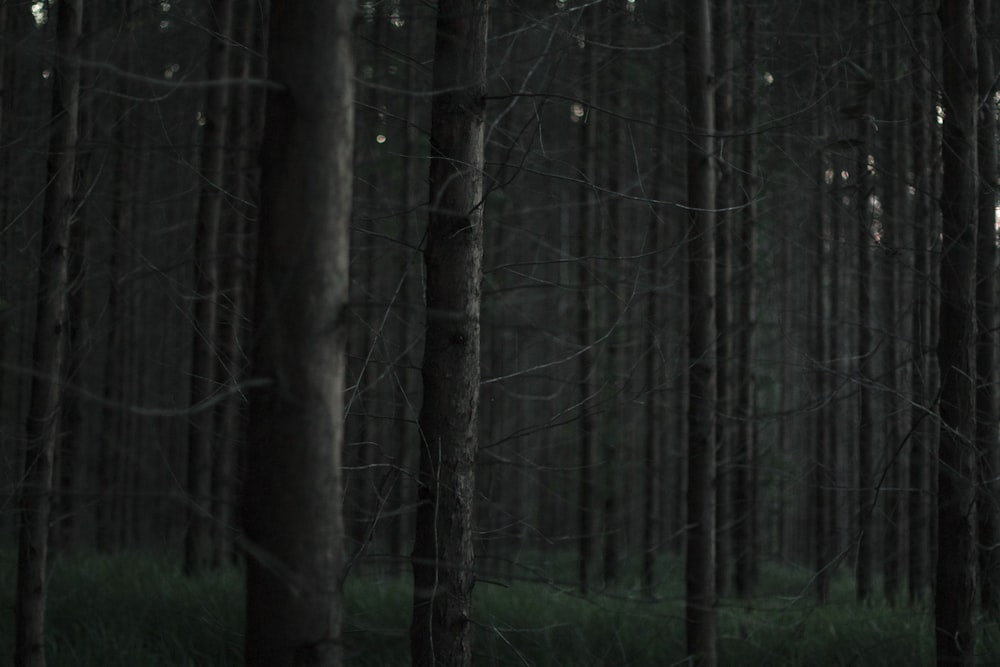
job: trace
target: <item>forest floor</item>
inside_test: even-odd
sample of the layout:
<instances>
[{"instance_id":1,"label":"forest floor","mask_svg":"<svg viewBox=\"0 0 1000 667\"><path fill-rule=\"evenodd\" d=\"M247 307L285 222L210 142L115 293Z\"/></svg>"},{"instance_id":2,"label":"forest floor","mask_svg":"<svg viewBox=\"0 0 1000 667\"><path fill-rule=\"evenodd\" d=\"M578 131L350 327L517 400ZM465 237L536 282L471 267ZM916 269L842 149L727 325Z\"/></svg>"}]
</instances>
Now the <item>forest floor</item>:
<instances>
[{"instance_id":1,"label":"forest floor","mask_svg":"<svg viewBox=\"0 0 1000 667\"><path fill-rule=\"evenodd\" d=\"M48 614L49 666L204 666L241 664L243 599L241 571L235 568L186 579L177 566L152 553L131 553L112 556L66 555L53 559ZM658 600L646 600L626 584L611 592L598 592L582 597L572 588L538 575L484 579L476 587L475 665L655 666L684 664L682 570L675 562L660 573L665 584ZM925 606L890 605L882 601L858 607L846 575L835 584L831 602L820 606L808 592L809 573L786 568L767 568L757 597L745 602L724 598L719 608L719 665L749 666L848 665L932 665L934 652L931 614ZM407 576L365 573L350 577L346 585L346 624L344 636L348 665L392 666L408 664L409 583ZM9 611L0 617L0 656L13 654L13 603L16 553L0 550L0 604ZM1000 630L993 625L979 640L979 665L1000 665Z\"/></svg>"}]
</instances>

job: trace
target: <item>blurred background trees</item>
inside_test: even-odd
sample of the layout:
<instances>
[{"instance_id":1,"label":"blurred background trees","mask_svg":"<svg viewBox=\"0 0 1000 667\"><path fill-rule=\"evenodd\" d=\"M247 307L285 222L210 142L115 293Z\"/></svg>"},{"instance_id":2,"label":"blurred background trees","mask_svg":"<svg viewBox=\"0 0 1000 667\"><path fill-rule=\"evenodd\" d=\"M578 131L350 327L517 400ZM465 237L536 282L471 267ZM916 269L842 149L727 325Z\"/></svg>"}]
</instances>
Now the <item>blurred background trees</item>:
<instances>
[{"instance_id":1,"label":"blurred background trees","mask_svg":"<svg viewBox=\"0 0 1000 667\"><path fill-rule=\"evenodd\" d=\"M477 577L555 580L583 591L642 589L651 598L691 536L686 500L699 490L715 507L713 584L722 595L750 596L763 569L774 564L811 569L817 598L826 599L833 574L852 571L859 601L881 592L898 603L929 599L937 547L938 435L977 460L982 472L995 465L996 376L990 365L976 366L975 431L942 423L938 328L944 300L942 224L943 130L951 121L939 20L932 2L711 3L713 132L700 134L688 125L683 3L630 0L492 0L486 85L480 385L474 528ZM68 255L66 358L59 373L61 409L53 462L52 543L57 550L155 548L184 559L192 571L238 560L249 375L260 139L264 107L267 6L202 0L149 2L85 2L80 43L80 128ZM435 9L424 4L384 0L357 2L354 167L344 426L344 522L350 571L389 576L407 571L415 532L425 314L424 287ZM52 378L32 361L46 244L40 232L52 179L45 165L59 126L49 113L58 79L57 3L7 1L2 12L0 345L0 472L7 498L0 521L9 544L16 540L16 498L32 486L33 438L26 428L33 382ZM995 178L987 161L997 104L991 81L972 79L981 155L957 159L979 182L979 254L972 254L978 336L960 344L995 348ZM714 262L714 339L699 338L688 261L689 243L710 241ZM684 156L706 137L712 135L714 206L691 202ZM691 431L699 368L715 366L718 396L702 413L716 422L714 435ZM713 469L690 489L688 444L711 437ZM996 512L991 475L979 474L978 530L988 532ZM988 11L976 26L981 74L996 44ZM993 552L982 550L980 581L995 581ZM689 225L692 208L712 219L705 229Z\"/></svg>"}]
</instances>

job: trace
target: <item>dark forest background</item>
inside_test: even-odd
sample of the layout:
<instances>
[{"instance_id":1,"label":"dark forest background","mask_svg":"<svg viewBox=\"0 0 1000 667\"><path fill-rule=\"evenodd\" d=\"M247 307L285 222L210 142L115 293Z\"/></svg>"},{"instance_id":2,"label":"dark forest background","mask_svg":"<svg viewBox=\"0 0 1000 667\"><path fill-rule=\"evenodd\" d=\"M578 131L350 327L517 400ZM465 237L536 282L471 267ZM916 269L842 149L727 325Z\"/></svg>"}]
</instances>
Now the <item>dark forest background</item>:
<instances>
[{"instance_id":1,"label":"dark forest background","mask_svg":"<svg viewBox=\"0 0 1000 667\"><path fill-rule=\"evenodd\" d=\"M715 123L715 359L715 584L718 595L753 600L764 574L776 567L811 573L799 594L827 602L835 581L850 580L857 600L921 606L932 601L936 558L941 417L938 360L946 87L936 2L712 2ZM479 580L545 582L581 592L657 597L669 583L686 540L689 349L689 224L683 3L643 0L492 0L488 45L479 445L476 469L474 540ZM83 3L80 61L79 138L68 245L67 358L58 376L60 421L49 532L53 553L157 551L194 574L242 562L240 518L252 339L260 139L264 123L266 6L259 2L121 0ZM428 209L428 158L436 9L430 2L360 1L353 35L356 66L354 169L343 458L345 547L352 577L406 577L414 538L424 317L423 247ZM44 261L41 235L52 131L52 72L61 65L52 2L0 3L0 147L0 537L14 549L25 463L40 271ZM964 445L975 450L978 587L984 612L999 613L996 370L996 224L981 239L976 274L976 419L981 428ZM978 122L992 133L998 99L992 77L979 90ZM981 167L980 211L995 212L994 174ZM996 50L995 26L988 16L976 26L980 49ZM995 159L995 142L979 150Z\"/></svg>"}]
</instances>

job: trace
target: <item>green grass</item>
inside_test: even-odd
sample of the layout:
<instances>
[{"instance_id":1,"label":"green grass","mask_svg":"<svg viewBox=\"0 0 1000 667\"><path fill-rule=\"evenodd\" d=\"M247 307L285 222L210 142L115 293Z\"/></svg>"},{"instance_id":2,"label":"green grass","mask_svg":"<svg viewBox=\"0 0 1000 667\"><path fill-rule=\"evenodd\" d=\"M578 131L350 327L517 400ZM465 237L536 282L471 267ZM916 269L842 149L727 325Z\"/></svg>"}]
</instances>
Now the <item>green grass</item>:
<instances>
[{"instance_id":1,"label":"green grass","mask_svg":"<svg viewBox=\"0 0 1000 667\"><path fill-rule=\"evenodd\" d=\"M183 577L176 566L153 554L134 553L105 557L86 555L56 558L52 566L48 623L48 654L50 666L185 666L239 665L241 661L243 596L241 575L236 569L191 579ZM476 586L475 613L475 665L623 666L684 664L682 572L677 562L664 565L661 597L654 601L643 600L628 580L618 592L581 596L570 586L552 582L536 570L522 580L502 583L483 581ZM864 607L856 606L848 578L837 579L830 604L818 606L808 592L809 573L771 567L763 574L761 594L750 601L724 600L719 609L719 663L724 666L871 665L933 665L933 624L927 609L877 603ZM348 581L345 593L347 616L344 638L349 665L391 666L408 664L409 583L406 576L355 576ZM0 550L0 596L5 612L0 619L0 663L12 653L14 554ZM1000 665L1000 630L991 626L983 632L979 645L980 665ZM562 563L549 563L550 572L572 572Z\"/></svg>"}]
</instances>

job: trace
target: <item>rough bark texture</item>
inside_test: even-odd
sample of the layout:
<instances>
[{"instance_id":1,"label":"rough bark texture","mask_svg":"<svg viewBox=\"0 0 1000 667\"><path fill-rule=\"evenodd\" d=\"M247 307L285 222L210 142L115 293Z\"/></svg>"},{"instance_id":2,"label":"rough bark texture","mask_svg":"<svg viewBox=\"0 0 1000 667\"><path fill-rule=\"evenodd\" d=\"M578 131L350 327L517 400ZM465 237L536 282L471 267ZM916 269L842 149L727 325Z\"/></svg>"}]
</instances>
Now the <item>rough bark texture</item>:
<instances>
[{"instance_id":1,"label":"rough bark texture","mask_svg":"<svg viewBox=\"0 0 1000 667\"><path fill-rule=\"evenodd\" d=\"M41 245L29 410L26 422L25 465L19 506L20 515L16 599L16 631L14 663L18 667L45 667L45 612L46 608L48 537L53 485L53 460L59 427L62 362L65 354L67 331L68 248L72 221L80 89L78 47L82 25L82 0L64 0L58 4L57 27L57 49L60 59L54 68L49 150L47 169L48 186L45 191L42 218Z\"/></svg>"},{"instance_id":2,"label":"rough bark texture","mask_svg":"<svg viewBox=\"0 0 1000 667\"><path fill-rule=\"evenodd\" d=\"M716 664L715 518L715 428L716 398L715 353L716 337L715 314L715 258L713 232L715 221L714 116L712 86L712 46L709 0L702 0L685 5L684 43L687 110L687 203L689 208L687 250L690 307L689 316L689 408L686 579L685 621L688 652L696 664L710 666Z\"/></svg>"},{"instance_id":3,"label":"rough bark texture","mask_svg":"<svg viewBox=\"0 0 1000 667\"><path fill-rule=\"evenodd\" d=\"M938 357L941 382L939 412L941 423L938 482L938 553L935 608L937 660L939 665L970 665L975 663L975 635L973 615L975 598L975 518L974 375L975 330L973 297L976 257L976 115L978 111L976 39L973 0L941 2L938 12L942 37L944 126L942 147L943 177L941 204L943 232L942 241Z\"/></svg>"},{"instance_id":4,"label":"rough bark texture","mask_svg":"<svg viewBox=\"0 0 1000 667\"><path fill-rule=\"evenodd\" d=\"M343 561L341 456L343 436L343 399L348 281L348 233L351 207L353 128L353 2L319 3L302 0L275 2L270 22L270 79L279 87L269 90L264 140L252 379L260 385L251 392L245 502L247 572L246 665L258 666L340 665L341 592Z\"/></svg>"},{"instance_id":5,"label":"rough bark texture","mask_svg":"<svg viewBox=\"0 0 1000 667\"><path fill-rule=\"evenodd\" d=\"M420 417L420 458L417 521L413 554L414 594L410 642L414 667L471 665L471 623L474 556L472 538L474 471L477 449L477 422L480 375L480 309L483 247L482 216L483 212L484 108L488 0L441 0L438 5L434 56L428 227L424 254L426 273L426 328L422 376L424 396Z\"/></svg>"}]
</instances>

